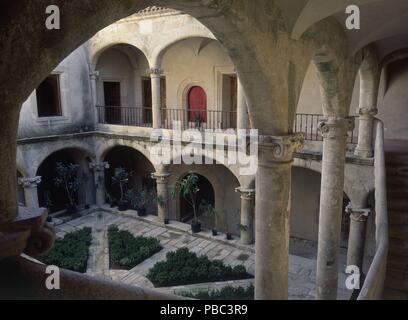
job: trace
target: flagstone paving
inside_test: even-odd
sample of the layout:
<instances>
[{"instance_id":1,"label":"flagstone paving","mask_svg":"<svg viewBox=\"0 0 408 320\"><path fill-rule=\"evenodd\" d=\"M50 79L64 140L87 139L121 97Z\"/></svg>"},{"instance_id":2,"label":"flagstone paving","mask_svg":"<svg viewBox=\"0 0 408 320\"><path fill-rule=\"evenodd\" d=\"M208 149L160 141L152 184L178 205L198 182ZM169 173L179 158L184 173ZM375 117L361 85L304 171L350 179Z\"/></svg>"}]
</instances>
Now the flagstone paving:
<instances>
[{"instance_id":1,"label":"flagstone paving","mask_svg":"<svg viewBox=\"0 0 408 320\"><path fill-rule=\"evenodd\" d=\"M244 265L249 273L254 275L255 269L255 251L254 246L241 245L238 238L231 241L224 240L224 234L214 238L208 230L196 235L191 234L189 225L178 222L174 222L166 226L157 221L157 217L151 216L143 218L137 217L136 213L131 211L120 213L106 207L102 211L97 211L74 220L66 222L55 227L58 237L62 237L67 233L85 227L91 227L93 240L90 249L90 255L88 263L87 274L104 277L127 284L143 287L153 288L152 283L145 277L149 270L155 263L165 260L167 253L185 247L199 255L205 255L210 259L222 260L224 264L233 266ZM109 226L114 224L123 230L127 230L135 236L155 237L160 240L163 249L151 257L130 270L109 270L109 253L107 237L107 230ZM289 266L289 299L314 299L315 293L315 281L316 260L295 255L290 255ZM253 279L234 282L211 283L156 289L164 292L177 293L207 289L218 289L228 285L247 285L253 283ZM345 274L341 272L339 276L339 299L348 299L352 293L344 288Z\"/></svg>"}]
</instances>

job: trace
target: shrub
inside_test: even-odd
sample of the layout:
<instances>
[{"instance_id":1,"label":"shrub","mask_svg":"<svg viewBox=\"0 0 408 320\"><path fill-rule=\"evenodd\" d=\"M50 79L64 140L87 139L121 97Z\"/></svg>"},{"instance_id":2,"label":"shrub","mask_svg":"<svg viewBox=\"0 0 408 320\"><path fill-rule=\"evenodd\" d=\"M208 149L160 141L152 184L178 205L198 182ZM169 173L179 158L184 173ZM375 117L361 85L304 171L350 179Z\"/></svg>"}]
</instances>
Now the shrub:
<instances>
[{"instance_id":1,"label":"shrub","mask_svg":"<svg viewBox=\"0 0 408 320\"><path fill-rule=\"evenodd\" d=\"M83 229L66 234L62 239L57 239L53 248L45 255L39 257L39 260L48 265L55 265L61 268L83 273L86 272L88 257L89 259L89 249L92 239L91 232L91 228L83 228Z\"/></svg>"},{"instance_id":2,"label":"shrub","mask_svg":"<svg viewBox=\"0 0 408 320\"><path fill-rule=\"evenodd\" d=\"M201 300L254 300L254 287L255 286L251 285L246 288L242 287L235 287L227 286L220 290L203 291L196 293L185 292L180 295L190 298Z\"/></svg>"},{"instance_id":3,"label":"shrub","mask_svg":"<svg viewBox=\"0 0 408 320\"><path fill-rule=\"evenodd\" d=\"M110 226L108 230L108 238L110 253L110 260L112 264L120 268L128 269L132 268L161 250L160 241L154 238L134 237L129 231L120 230L115 226Z\"/></svg>"},{"instance_id":4,"label":"shrub","mask_svg":"<svg viewBox=\"0 0 408 320\"><path fill-rule=\"evenodd\" d=\"M147 277L156 287L163 287L199 283L243 279L252 278L252 276L247 273L245 267L241 266L237 266L233 268L230 266L225 266L222 262L217 260L211 261L205 256L198 256L194 253L190 252L186 247L173 252L169 252L166 256L166 261L162 261L155 264L148 272Z\"/></svg>"}]
</instances>

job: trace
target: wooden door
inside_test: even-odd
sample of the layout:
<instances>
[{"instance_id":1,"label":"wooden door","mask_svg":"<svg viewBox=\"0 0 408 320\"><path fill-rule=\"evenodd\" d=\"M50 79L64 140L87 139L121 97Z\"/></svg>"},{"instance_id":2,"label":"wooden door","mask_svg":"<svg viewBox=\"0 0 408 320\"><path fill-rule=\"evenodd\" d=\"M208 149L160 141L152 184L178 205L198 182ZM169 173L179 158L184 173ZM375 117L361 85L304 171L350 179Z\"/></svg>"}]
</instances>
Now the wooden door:
<instances>
[{"instance_id":1,"label":"wooden door","mask_svg":"<svg viewBox=\"0 0 408 320\"><path fill-rule=\"evenodd\" d=\"M207 99L205 91L200 86L196 86L191 88L188 95L189 119L190 122L207 122Z\"/></svg>"}]
</instances>

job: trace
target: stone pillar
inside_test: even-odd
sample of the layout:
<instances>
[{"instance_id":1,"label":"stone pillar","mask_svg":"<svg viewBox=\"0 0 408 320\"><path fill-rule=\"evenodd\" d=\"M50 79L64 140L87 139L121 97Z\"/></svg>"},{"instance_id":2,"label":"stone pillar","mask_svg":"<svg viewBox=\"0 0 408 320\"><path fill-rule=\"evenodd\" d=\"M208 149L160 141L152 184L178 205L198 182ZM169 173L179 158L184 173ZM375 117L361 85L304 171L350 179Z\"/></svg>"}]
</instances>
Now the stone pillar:
<instances>
[{"instance_id":1,"label":"stone pillar","mask_svg":"<svg viewBox=\"0 0 408 320\"><path fill-rule=\"evenodd\" d=\"M22 186L24 189L25 206L31 208L39 208L38 191L37 186L41 183L41 179L40 175L35 177L23 178L19 178L18 180L18 184Z\"/></svg>"},{"instance_id":2,"label":"stone pillar","mask_svg":"<svg viewBox=\"0 0 408 320\"><path fill-rule=\"evenodd\" d=\"M356 266L360 268L360 273L362 273L364 256L367 222L368 218L371 212L371 208L356 208L349 204L346 209L346 212L350 214L350 228L348 244L347 259L347 266Z\"/></svg>"},{"instance_id":3,"label":"stone pillar","mask_svg":"<svg viewBox=\"0 0 408 320\"><path fill-rule=\"evenodd\" d=\"M169 218L169 189L168 180L171 175L170 173L152 173L152 178L156 180L157 189L158 207L158 216L160 220L160 221L164 221L164 219Z\"/></svg>"},{"instance_id":4,"label":"stone pillar","mask_svg":"<svg viewBox=\"0 0 408 320\"><path fill-rule=\"evenodd\" d=\"M378 111L376 108L359 108L359 129L358 144L355 150L355 156L363 158L369 158L373 157L373 128L374 118Z\"/></svg>"},{"instance_id":5,"label":"stone pillar","mask_svg":"<svg viewBox=\"0 0 408 320\"><path fill-rule=\"evenodd\" d=\"M161 97L160 86L162 70L158 68L154 68L150 69L151 84L152 104L152 114L153 128L156 129L161 128Z\"/></svg>"},{"instance_id":6,"label":"stone pillar","mask_svg":"<svg viewBox=\"0 0 408 320\"><path fill-rule=\"evenodd\" d=\"M259 149L258 169L256 178L255 233L256 264L255 269L255 299L260 300L287 299L288 295L289 222L291 181L291 172L294 152L303 146L303 134L294 134L296 135L275 137L269 136L260 136Z\"/></svg>"},{"instance_id":7,"label":"stone pillar","mask_svg":"<svg viewBox=\"0 0 408 320\"><path fill-rule=\"evenodd\" d=\"M241 195L241 219L240 223L241 227L240 234L240 239L241 243L245 245L251 245L254 241L254 220L255 198L255 189L247 189L239 187L241 188L236 188L236 192L239 192Z\"/></svg>"},{"instance_id":8,"label":"stone pillar","mask_svg":"<svg viewBox=\"0 0 408 320\"><path fill-rule=\"evenodd\" d=\"M248 119L248 112L246 96L241 82L238 78L237 100L237 129L247 129Z\"/></svg>"},{"instance_id":9,"label":"stone pillar","mask_svg":"<svg viewBox=\"0 0 408 320\"><path fill-rule=\"evenodd\" d=\"M323 136L322 180L321 185L320 210L318 245L317 268L317 299L324 299L333 300L337 298L338 266L338 262L341 234L341 224L343 201L344 174L347 137L348 131L352 130L354 123L352 119L348 118L329 117L321 122L319 126Z\"/></svg>"},{"instance_id":10,"label":"stone pillar","mask_svg":"<svg viewBox=\"0 0 408 320\"><path fill-rule=\"evenodd\" d=\"M108 162L99 162L101 163L94 162L89 163L89 167L94 173L95 184L96 194L96 204L97 206L101 206L105 204L106 200L105 179L105 170L110 168L110 166Z\"/></svg>"},{"instance_id":11,"label":"stone pillar","mask_svg":"<svg viewBox=\"0 0 408 320\"><path fill-rule=\"evenodd\" d=\"M97 107L96 109L97 103L97 85L96 83L99 73L98 71L94 71L90 73L91 90L92 96L92 104L95 112L94 113L94 122L95 128L96 128L99 122L98 111ZM101 118L104 119L104 110L99 110L99 111L101 114Z\"/></svg>"}]
</instances>

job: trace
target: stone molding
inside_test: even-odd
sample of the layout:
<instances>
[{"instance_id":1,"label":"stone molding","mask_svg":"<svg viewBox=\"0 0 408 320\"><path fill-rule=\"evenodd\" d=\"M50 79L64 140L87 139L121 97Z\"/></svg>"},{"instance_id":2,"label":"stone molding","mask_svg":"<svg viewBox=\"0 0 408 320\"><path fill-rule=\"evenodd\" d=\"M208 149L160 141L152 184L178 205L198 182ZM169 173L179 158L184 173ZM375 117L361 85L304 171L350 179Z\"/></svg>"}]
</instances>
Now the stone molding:
<instances>
[{"instance_id":1,"label":"stone molding","mask_svg":"<svg viewBox=\"0 0 408 320\"><path fill-rule=\"evenodd\" d=\"M18 185L22 186L24 188L36 188L41 182L41 176L35 176L37 177L22 178L18 178Z\"/></svg>"},{"instance_id":2,"label":"stone molding","mask_svg":"<svg viewBox=\"0 0 408 320\"><path fill-rule=\"evenodd\" d=\"M350 216L350 219L359 222L366 222L369 216L372 212L372 209L370 208L353 208L351 204L349 204L346 208L346 214L347 212Z\"/></svg>"},{"instance_id":3,"label":"stone molding","mask_svg":"<svg viewBox=\"0 0 408 320\"><path fill-rule=\"evenodd\" d=\"M97 162L92 162L90 163L89 164L89 168L94 171L97 172L101 172L105 171L105 170L110 168L110 164L107 162L95 163Z\"/></svg>"},{"instance_id":4,"label":"stone molding","mask_svg":"<svg viewBox=\"0 0 408 320\"><path fill-rule=\"evenodd\" d=\"M163 74L163 70L159 68L151 68L147 70L147 73L152 77L159 77Z\"/></svg>"},{"instance_id":5,"label":"stone molding","mask_svg":"<svg viewBox=\"0 0 408 320\"><path fill-rule=\"evenodd\" d=\"M240 187L236 188L235 187L235 192L240 193L241 195L241 199L246 200L251 200L255 199L255 189L248 189Z\"/></svg>"},{"instance_id":6,"label":"stone molding","mask_svg":"<svg viewBox=\"0 0 408 320\"><path fill-rule=\"evenodd\" d=\"M332 139L344 137L347 137L348 132L353 130L355 125L354 118L350 117L343 118L339 117L329 117L322 120L319 124L319 129L324 139Z\"/></svg>"},{"instance_id":7,"label":"stone molding","mask_svg":"<svg viewBox=\"0 0 408 320\"><path fill-rule=\"evenodd\" d=\"M166 183L168 182L168 178L173 174L169 173L151 173L152 180L153 179L155 179L157 183Z\"/></svg>"},{"instance_id":8,"label":"stone molding","mask_svg":"<svg viewBox=\"0 0 408 320\"><path fill-rule=\"evenodd\" d=\"M266 165L269 163L285 163L292 162L294 153L302 150L304 145L304 134L300 133L294 133L296 134L281 136L260 136L258 145L259 151L259 163Z\"/></svg>"},{"instance_id":9,"label":"stone molding","mask_svg":"<svg viewBox=\"0 0 408 320\"><path fill-rule=\"evenodd\" d=\"M377 115L378 113L378 109L376 108L359 108L358 113L361 116L369 116L373 117Z\"/></svg>"}]
</instances>

